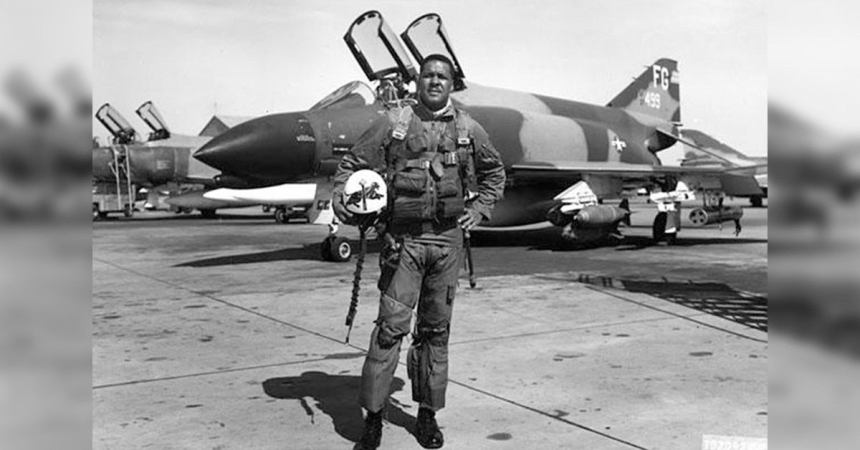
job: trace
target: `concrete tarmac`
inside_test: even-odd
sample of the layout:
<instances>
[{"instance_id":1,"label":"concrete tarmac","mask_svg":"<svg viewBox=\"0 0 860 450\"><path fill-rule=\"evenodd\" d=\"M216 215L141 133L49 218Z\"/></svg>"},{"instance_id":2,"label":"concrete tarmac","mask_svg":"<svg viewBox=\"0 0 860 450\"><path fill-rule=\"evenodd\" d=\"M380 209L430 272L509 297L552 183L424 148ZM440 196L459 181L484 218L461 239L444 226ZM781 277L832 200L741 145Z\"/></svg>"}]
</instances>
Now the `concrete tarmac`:
<instances>
[{"instance_id":1,"label":"concrete tarmac","mask_svg":"<svg viewBox=\"0 0 860 450\"><path fill-rule=\"evenodd\" d=\"M733 237L733 226L683 230L675 246L650 244L651 205L634 204L633 227L624 229L625 241L609 247L569 247L559 240L554 228L540 227L475 233L474 255L479 285L471 290L464 272L458 291L451 332L448 406L437 414L448 448L455 449L693 449L702 448L703 435L767 437L767 208L745 209L743 234ZM139 213L134 217L93 223L93 448L221 448L322 449L351 448L362 432L362 412L356 402L361 366L377 310L378 246L371 244L361 281L361 299L350 344L343 343L355 264L322 262L318 254L325 227L302 224L279 225L256 209L233 210L214 220L161 212ZM420 448L412 435L417 406L413 403L405 366L398 367L383 432L382 449ZM341 234L356 237L357 230L344 226ZM401 362L405 359L409 339L404 340Z\"/></svg>"}]
</instances>

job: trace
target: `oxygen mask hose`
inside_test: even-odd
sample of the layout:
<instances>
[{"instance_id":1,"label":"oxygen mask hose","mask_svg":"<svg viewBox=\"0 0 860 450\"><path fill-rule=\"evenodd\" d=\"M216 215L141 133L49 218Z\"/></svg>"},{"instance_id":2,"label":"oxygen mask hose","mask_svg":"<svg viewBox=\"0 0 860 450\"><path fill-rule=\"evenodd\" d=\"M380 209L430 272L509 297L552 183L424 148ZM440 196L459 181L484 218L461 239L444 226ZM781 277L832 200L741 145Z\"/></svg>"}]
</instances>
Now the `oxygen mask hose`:
<instances>
[{"instance_id":1,"label":"oxygen mask hose","mask_svg":"<svg viewBox=\"0 0 860 450\"><path fill-rule=\"evenodd\" d=\"M345 344L348 344L355 316L357 312L362 269L367 247L366 237L368 228L374 224L375 220L368 218L363 218L359 226L359 253L356 262L356 268L354 274L353 285L350 303L348 313L346 318L345 325L349 327L345 340Z\"/></svg>"}]
</instances>

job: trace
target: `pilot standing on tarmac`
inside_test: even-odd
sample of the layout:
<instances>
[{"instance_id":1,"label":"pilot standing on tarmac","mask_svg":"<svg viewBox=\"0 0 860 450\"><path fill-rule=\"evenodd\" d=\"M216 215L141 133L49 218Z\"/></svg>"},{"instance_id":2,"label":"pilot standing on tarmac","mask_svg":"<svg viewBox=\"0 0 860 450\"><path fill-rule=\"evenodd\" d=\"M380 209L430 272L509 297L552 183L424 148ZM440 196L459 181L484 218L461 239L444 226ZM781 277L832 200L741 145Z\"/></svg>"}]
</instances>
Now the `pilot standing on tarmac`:
<instances>
[{"instance_id":1,"label":"pilot standing on tarmac","mask_svg":"<svg viewBox=\"0 0 860 450\"><path fill-rule=\"evenodd\" d=\"M346 180L358 169L372 169L382 174L388 186L389 201L377 228L384 244L380 254L381 275L378 284L381 294L378 316L362 371L359 402L366 411L365 429L357 448L374 449L381 443L382 417L399 357L401 339L409 333L413 309L417 308L417 319L408 356L408 375L411 380L413 400L419 403L416 431L416 439L424 448L440 448L444 439L435 419L435 412L445 406L445 393L448 380L448 343L453 302L463 255L463 232L490 218L492 208L502 195L505 182L504 164L481 125L451 103L449 97L454 81L453 63L446 57L436 54L424 58L417 83L418 104L396 107L370 127L341 161L334 180L333 210L342 223L355 224L361 220L344 207L342 193Z\"/></svg>"}]
</instances>

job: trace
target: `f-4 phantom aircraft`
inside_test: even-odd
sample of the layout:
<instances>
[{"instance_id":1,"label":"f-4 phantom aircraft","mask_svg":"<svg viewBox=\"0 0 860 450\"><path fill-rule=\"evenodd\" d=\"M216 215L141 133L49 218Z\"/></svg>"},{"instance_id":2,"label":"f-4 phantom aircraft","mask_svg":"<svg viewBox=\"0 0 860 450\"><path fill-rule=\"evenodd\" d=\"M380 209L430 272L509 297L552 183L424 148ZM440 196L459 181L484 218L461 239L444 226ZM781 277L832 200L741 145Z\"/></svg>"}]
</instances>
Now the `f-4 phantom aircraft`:
<instances>
[{"instance_id":1,"label":"f-4 phantom aircraft","mask_svg":"<svg viewBox=\"0 0 860 450\"><path fill-rule=\"evenodd\" d=\"M752 206L761 207L768 191L768 157L751 157L723 143L701 131L692 129L683 129L682 135L699 146L693 147L686 145L684 158L681 162L682 167L722 167L731 172L753 175L763 195L751 195L750 200Z\"/></svg>"},{"instance_id":2,"label":"f-4 phantom aircraft","mask_svg":"<svg viewBox=\"0 0 860 450\"><path fill-rule=\"evenodd\" d=\"M280 183L332 176L340 159L374 120L410 97L418 66L426 55L440 53L454 61L455 83L452 101L483 125L503 158L508 180L503 200L497 204L487 227L514 226L548 221L561 228L565 237L582 241L600 240L616 234L618 224L627 219L626 201L617 206L601 204L604 199L619 199L623 191L648 188L659 210L653 226L655 240L673 240L680 226L680 202L695 199L695 192L701 192L706 203L696 211L705 213L700 224L737 220L742 212L732 209L728 212L717 200L723 195L754 195L762 194L751 175L738 175L719 168L665 167L656 154L679 141L698 146L680 135L680 85L676 61L666 58L655 61L604 106L516 91L483 86L466 79L439 15L431 13L415 19L400 36L408 51L376 10L359 15L343 38L375 89L359 81L349 82L306 111L265 115L235 127L210 140L194 156L228 175ZM340 249L342 254L327 255L334 260L344 259L343 239L332 245L333 236L327 237L322 248ZM326 209L331 199L318 195L315 208Z\"/></svg>"},{"instance_id":3,"label":"f-4 phantom aircraft","mask_svg":"<svg viewBox=\"0 0 860 450\"><path fill-rule=\"evenodd\" d=\"M218 170L191 157L192 152L208 141L210 137L173 134L168 128L165 121L151 101L147 101L136 110L137 115L152 129L146 141L137 140L137 132L124 117L109 104L102 105L96 112L96 117L113 136L113 145L94 148L92 160L94 186L93 217L104 217L108 211L122 211L129 217L132 213L131 204L139 187L149 188L150 203L157 203L158 190L166 190L171 194L165 202L183 210L198 209L204 216L212 217L217 209L258 205L274 206L276 221L286 223L294 211L304 212L313 200L315 189L306 185L271 186L255 184L239 177L222 176ZM248 193L257 194L251 199L247 198ZM237 188L251 189L237 192Z\"/></svg>"},{"instance_id":4,"label":"f-4 phantom aircraft","mask_svg":"<svg viewBox=\"0 0 860 450\"><path fill-rule=\"evenodd\" d=\"M93 217L105 217L109 211L123 211L128 217L133 213L132 204L138 189L143 188L150 189L150 202L157 202L156 188L170 185L169 190L178 192L180 183L205 185L212 182L218 171L190 157L192 152L209 139L204 137L172 135L154 105L148 100L135 111L152 130L147 141L138 140L137 132L125 118L109 104L104 104L96 111L95 118L114 136L111 145L93 148L92 161L94 186ZM207 215L215 212L208 209L201 209Z\"/></svg>"}]
</instances>

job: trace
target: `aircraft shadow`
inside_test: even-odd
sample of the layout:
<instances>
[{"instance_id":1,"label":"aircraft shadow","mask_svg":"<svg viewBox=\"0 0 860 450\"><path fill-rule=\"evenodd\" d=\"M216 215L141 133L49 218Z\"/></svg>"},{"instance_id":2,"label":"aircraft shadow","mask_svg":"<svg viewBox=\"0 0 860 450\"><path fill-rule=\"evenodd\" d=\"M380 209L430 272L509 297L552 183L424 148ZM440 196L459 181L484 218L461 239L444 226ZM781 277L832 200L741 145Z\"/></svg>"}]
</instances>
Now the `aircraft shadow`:
<instances>
[{"instance_id":1,"label":"aircraft shadow","mask_svg":"<svg viewBox=\"0 0 860 450\"><path fill-rule=\"evenodd\" d=\"M264 252L248 253L232 255L210 258L182 263L174 265L173 267L208 267L270 262L301 260L322 261L321 252L321 246L318 242L317 244L307 244L300 248L291 248ZM381 244L374 240L369 240L367 244L367 255L379 253ZM355 245L354 251L357 251L357 242L353 242ZM356 256L353 256L353 262ZM367 258L364 263L367 264Z\"/></svg>"},{"instance_id":2,"label":"aircraft shadow","mask_svg":"<svg viewBox=\"0 0 860 450\"><path fill-rule=\"evenodd\" d=\"M639 236L627 236L620 240L613 239L591 243L575 243L564 240L554 228L547 230L511 231L486 231L476 232L472 235L471 242L472 247L526 247L531 250L571 251L614 247L616 251L626 251L639 250L664 244L655 244L651 238ZM291 248L278 250L222 256L177 264L172 267L207 267L298 260L322 261L320 243L307 244L300 248ZM678 247L754 243L768 243L767 239L732 238L678 238L672 245ZM382 245L377 239L369 239L367 243L367 255L378 254ZM351 240L355 247L353 251L357 251L357 241Z\"/></svg>"},{"instance_id":3,"label":"aircraft shadow","mask_svg":"<svg viewBox=\"0 0 860 450\"><path fill-rule=\"evenodd\" d=\"M96 223L101 222L147 222L170 221L193 221L197 222L208 221L265 221L273 224L275 223L271 216L261 215L220 214L215 217L204 217L199 214L170 214L166 213L160 214L152 214L144 212L136 212L134 216L129 218L124 217L121 213L116 213L93 221ZM294 221L293 223L305 223L301 221Z\"/></svg>"},{"instance_id":4,"label":"aircraft shadow","mask_svg":"<svg viewBox=\"0 0 860 450\"><path fill-rule=\"evenodd\" d=\"M312 424L316 418L314 409L309 405L307 399L314 399L316 409L331 417L336 432L348 441L357 442L361 437L364 422L362 410L358 402L360 376L330 375L320 371L309 371L295 377L270 378L263 382L264 393L277 399L298 400ZM391 424L403 428L414 435L415 418L403 411L402 406L390 401L385 410L384 419ZM395 377L392 384L392 393L402 390L405 383L401 378Z\"/></svg>"},{"instance_id":5,"label":"aircraft shadow","mask_svg":"<svg viewBox=\"0 0 860 450\"><path fill-rule=\"evenodd\" d=\"M767 239L724 237L699 238L695 237L679 237L670 245L674 247L687 247L707 245L745 244L764 243L768 243ZM665 245L665 242L655 243L650 237L636 236L626 236L616 247L616 251L624 251L639 250L650 247Z\"/></svg>"},{"instance_id":6,"label":"aircraft shadow","mask_svg":"<svg viewBox=\"0 0 860 450\"><path fill-rule=\"evenodd\" d=\"M637 293L643 293L709 314L726 319L745 326L766 332L768 331L768 300L767 296L748 293L739 291L724 283L714 282L680 282L658 281L616 280L620 282L625 291ZM578 282L603 286L616 286L612 279L599 276L580 275Z\"/></svg>"},{"instance_id":7,"label":"aircraft shadow","mask_svg":"<svg viewBox=\"0 0 860 450\"><path fill-rule=\"evenodd\" d=\"M521 246L527 247L532 250L572 251L599 248L613 248L617 251L639 250L660 245L667 245L663 243L655 243L649 236L634 236L628 235L620 239L611 238L599 241L587 243L570 242L561 237L557 228L520 231L482 231L473 233L471 243L473 247L498 247ZM685 247L707 245L744 244L749 243L768 243L767 239L738 238L734 237L722 237L704 238L679 236L674 242L672 246Z\"/></svg>"}]
</instances>

